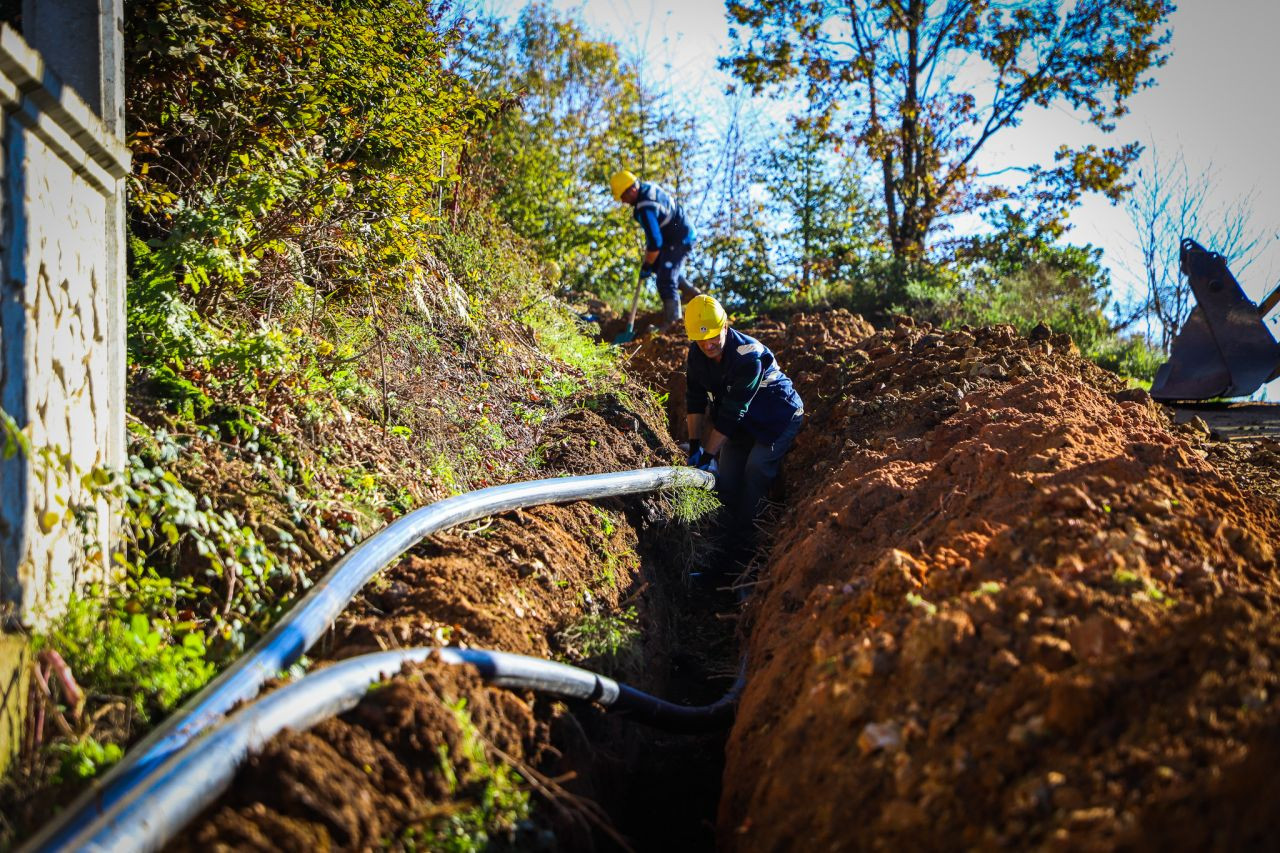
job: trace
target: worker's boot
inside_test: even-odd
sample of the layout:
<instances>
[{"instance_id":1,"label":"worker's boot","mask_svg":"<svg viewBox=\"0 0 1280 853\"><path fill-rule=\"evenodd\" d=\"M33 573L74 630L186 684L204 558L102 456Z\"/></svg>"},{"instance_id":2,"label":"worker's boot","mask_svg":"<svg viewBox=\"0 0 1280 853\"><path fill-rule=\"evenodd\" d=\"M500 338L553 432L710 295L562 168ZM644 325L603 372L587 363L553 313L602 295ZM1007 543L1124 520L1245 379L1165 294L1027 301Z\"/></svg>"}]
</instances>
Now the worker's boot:
<instances>
[{"instance_id":1,"label":"worker's boot","mask_svg":"<svg viewBox=\"0 0 1280 853\"><path fill-rule=\"evenodd\" d=\"M678 284L680 295L680 302L685 305L692 300L695 296L701 295L701 291L684 280L681 280Z\"/></svg>"},{"instance_id":2,"label":"worker's boot","mask_svg":"<svg viewBox=\"0 0 1280 853\"><path fill-rule=\"evenodd\" d=\"M678 298L663 299L663 322L662 331L668 331L679 324L680 320L682 319L681 304Z\"/></svg>"}]
</instances>

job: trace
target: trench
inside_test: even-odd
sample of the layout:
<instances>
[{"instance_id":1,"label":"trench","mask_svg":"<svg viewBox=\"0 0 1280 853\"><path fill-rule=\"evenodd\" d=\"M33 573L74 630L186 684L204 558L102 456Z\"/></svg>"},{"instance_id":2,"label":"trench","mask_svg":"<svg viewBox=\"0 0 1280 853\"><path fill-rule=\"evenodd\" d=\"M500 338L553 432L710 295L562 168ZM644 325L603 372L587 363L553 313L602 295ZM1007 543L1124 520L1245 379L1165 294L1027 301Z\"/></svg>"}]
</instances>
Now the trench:
<instances>
[{"instance_id":1,"label":"trench","mask_svg":"<svg viewBox=\"0 0 1280 853\"><path fill-rule=\"evenodd\" d=\"M710 734L670 734L581 702L550 734L559 758L545 772L572 780L568 790L592 801L608 815L611 829L557 839L556 849L712 849L728 716L718 712ZM133 787L110 788L115 804L111 806L101 787L87 794L99 812L81 817L92 822L91 829L74 837L96 849L98 838L125 839L133 849L151 849L166 836L146 827L137 836L119 827L154 823L155 806L169 799L178 805L169 811L186 817L165 817L169 832L193 817L190 794L172 792L202 787L206 794L227 782L205 782L247 754L258 735L239 731L257 729L261 720L272 720L273 732L288 724L290 703L281 697L315 678L313 675L240 710L232 720L214 725L201 739L170 748L177 736L193 737L193 728L214 714L210 709L233 702L228 696L245 693L249 673L271 671L262 656L283 650L283 660L311 644L296 635L315 617L310 611L342 609L326 587L353 586L352 577L338 577L344 564L370 563L371 560L353 560L353 550L317 586L309 608L302 602L253 650L222 678L194 698L166 729L154 732L149 747L122 763L117 776L131 779ZM650 508L628 504L628 515L637 535L641 558L639 582L656 590L645 608L646 658L637 675L638 688L616 683L604 692L639 719L679 718L693 705L698 729L708 728L698 706L726 706L725 696L739 673L735 634L737 597L728 591L691 592L682 581L689 563L670 545L670 525L656 524ZM303 729L353 705L315 688L298 689L298 729ZM598 497L609 495L596 483L615 477L630 483L620 493L651 490L640 483L689 477L685 468L626 472L580 478ZM400 544L374 543L375 536L361 546L380 560L412 537L407 518L397 534L385 529L381 538ZM551 692L564 696L600 699L600 678L579 669L579 687ZM77 828L74 808L60 827L49 827L28 849L55 849L49 840ZM475 515L479 492L460 498L457 508L435 513ZM370 668L361 658L345 662L364 668L366 685L394 670ZM536 484L515 484L486 491L511 490L527 499ZM351 565L342 570L368 579L377 569ZM541 481L541 489L568 489L567 480ZM538 680L506 685L527 687Z\"/></svg>"},{"instance_id":2,"label":"trench","mask_svg":"<svg viewBox=\"0 0 1280 853\"><path fill-rule=\"evenodd\" d=\"M576 725L560 725L553 733L553 742L563 759L547 772L575 773L579 780L575 792L591 798L608 814L614 828L637 851L681 850L708 851L715 849L716 823L729 725L699 734L668 731L584 706L575 710ZM740 604L732 590L692 590L684 575L687 568L668 546L667 531L637 524L640 533L643 575L659 585L661 596L649 614L662 641L645 663L644 687L679 705L707 706L722 698L732 686L739 670L740 650L737 633ZM611 837L598 831L588 846L597 850L623 849Z\"/></svg>"},{"instance_id":3,"label":"trench","mask_svg":"<svg viewBox=\"0 0 1280 853\"><path fill-rule=\"evenodd\" d=\"M965 389L963 409L935 386L974 374L972 334L917 335L905 327L884 335L905 351L926 342L927 361L874 366L841 381L853 394L885 387L877 372L915 394L859 401L834 410L840 430L816 431L792 469L818 474L855 447L847 437L862 434L875 439L824 493L805 498L833 523L807 525L800 518L781 539L755 636L758 670L744 699L738 733L724 759L725 735L669 735L580 706L551 734L561 757L540 768L549 774L576 773L572 789L601 806L633 850L712 849L717 839L729 849L788 849L801 838L815 846L946 846L957 838L1004 839L1007 847L1039 846L1066 831L1083 846L1113 846L1134 828L1109 816L1094 829L1071 821L1100 813L1068 805L1083 802L1081 789L1067 788L1058 807L1048 786L1023 799L1014 774L1071 778L1114 800L1114 780L1125 773L1145 798L1143 825L1174 843L1196 837L1206 805L1237 802L1271 752L1269 739L1225 787L1204 771L1196 781L1209 800L1141 785L1152 745L1170 751L1188 743L1184 696L1198 696L1238 709L1258 682L1252 669L1229 669L1227 661L1244 659L1269 673L1275 652L1273 573L1274 510L1250 511L1244 498L1196 460L1142 399L1092 376L1070 356L1058 356L1073 372ZM647 605L647 628L656 639L639 686L675 702L716 700L729 679L724 661L736 655L733 602L701 601L684 593L668 540L631 511L628 520L643 539L644 572L662 593ZM1187 571L1188 582L1151 590L1213 605L1209 621L1190 607L1178 610L1143 590L1140 598L1108 561L1113 539L1093 535L1124 523L1186 545L1166 558L1170 565L1212 553L1250 594L1249 603ZM1130 619L1177 640L1139 649L1129 641L1109 640L1135 663L1105 690L1125 689L1123 712L1107 714L1078 678L1104 672L1096 661L1059 658L1063 634L1089 648L1088 626L1127 626ZM984 574L923 569L925 559L941 570L936 543L957 541L956 526L965 524L985 533L969 545ZM1055 490L1033 476L1066 431L1088 438ZM1234 544L1193 514L1204 505L1227 507L1258 534L1240 530ZM892 738L916 730L919 772L888 775L911 759L896 740L854 739L887 728L863 723L889 719ZM608 835L589 831L582 837L567 831L542 849L617 849ZM1097 562L1091 584L1043 570L1061 555ZM989 478L960 507L937 499L977 467ZM918 481L884 480L888 463L910 463L937 473ZM1192 767L1217 770L1223 747L1202 737ZM871 631L814 636L826 626L887 612L894 621L854 621ZM947 811L932 812L900 798L907 794L951 798ZM902 552L904 517L926 526L913 553ZM1061 725L1059 750L1025 748L1049 733L1049 716ZM949 752L957 741L980 754L985 776ZM1051 369L1049 347L1022 342L1018 353ZM925 715L972 728L924 736ZM1002 354L1017 342L1000 330L976 341ZM1237 678L1215 701L1200 673ZM1237 717L1240 737L1254 737L1261 706ZM1177 484L1164 506L1147 501L1160 477ZM860 690L858 704L811 700L816 684L833 697ZM817 640L847 672L813 664ZM1003 726L1013 706L1024 707L1028 725ZM1016 627L1043 607L1035 637ZM864 637L893 650L859 656ZM1024 560L1021 542L1047 548L1036 560ZM805 554L790 553L787 538L816 544ZM1010 519L1010 534L991 535L992 519ZM858 773L829 758L858 754ZM1024 804L1035 813L1010 819L1008 809ZM889 344L875 344L879 358L897 358ZM1205 628L1206 624L1238 626L1239 635ZM1123 615L1124 623L1096 620L1099 614ZM716 833L717 802L727 824ZM860 562L846 558L855 541Z\"/></svg>"}]
</instances>

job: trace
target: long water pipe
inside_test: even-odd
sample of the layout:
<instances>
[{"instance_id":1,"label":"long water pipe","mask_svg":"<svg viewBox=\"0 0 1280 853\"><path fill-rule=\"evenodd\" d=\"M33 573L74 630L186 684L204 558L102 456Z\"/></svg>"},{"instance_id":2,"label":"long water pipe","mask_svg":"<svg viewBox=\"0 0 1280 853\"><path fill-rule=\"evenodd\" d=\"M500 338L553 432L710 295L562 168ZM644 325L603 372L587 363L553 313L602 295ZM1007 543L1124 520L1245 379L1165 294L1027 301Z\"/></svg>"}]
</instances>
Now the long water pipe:
<instances>
[{"instance_id":1,"label":"long water pipe","mask_svg":"<svg viewBox=\"0 0 1280 853\"><path fill-rule=\"evenodd\" d=\"M710 489L715 484L713 475L687 467L657 467L614 473L536 480L486 488L439 501L404 515L351 550L250 650L143 739L123 759L24 846L23 851L61 851L93 821L110 810L192 738L221 719L233 707L256 696L263 683L289 667L318 640L371 577L425 537L458 524L524 507L635 494L685 486Z\"/></svg>"},{"instance_id":2,"label":"long water pipe","mask_svg":"<svg viewBox=\"0 0 1280 853\"><path fill-rule=\"evenodd\" d=\"M713 705L698 707L677 706L583 669L532 657L492 651L426 647L364 655L335 664L279 689L236 713L228 721L189 743L133 788L128 796L67 843L76 851L150 851L162 849L179 831L215 801L230 784L240 764L285 728L301 731L357 705L371 685L399 671L403 664L422 661L435 652L443 663L474 665L487 682L504 687L535 690L564 698L594 701L610 709L633 713L638 719L693 730L703 730L728 722L743 680Z\"/></svg>"}]
</instances>

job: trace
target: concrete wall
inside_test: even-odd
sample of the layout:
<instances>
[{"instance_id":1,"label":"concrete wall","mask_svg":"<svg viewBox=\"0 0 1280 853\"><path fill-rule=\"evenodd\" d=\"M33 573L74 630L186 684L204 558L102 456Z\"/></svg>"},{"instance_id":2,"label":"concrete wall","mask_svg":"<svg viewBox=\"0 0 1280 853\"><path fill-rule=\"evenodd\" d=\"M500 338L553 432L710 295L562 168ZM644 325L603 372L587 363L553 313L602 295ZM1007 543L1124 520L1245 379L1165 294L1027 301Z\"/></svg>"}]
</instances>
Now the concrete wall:
<instances>
[{"instance_id":1,"label":"concrete wall","mask_svg":"<svg viewBox=\"0 0 1280 853\"><path fill-rule=\"evenodd\" d=\"M50 521L70 503L83 503L78 476L95 466L121 467L124 457L124 358L123 177L127 174L128 154L121 140L81 97L64 85L23 37L7 27L0 31L0 103L4 109L0 202L0 405L28 435L35 452L0 464L0 594L10 620L32 625L58 609L75 584L102 574L111 537L109 512L105 506L84 524ZM92 542L99 557L95 566L85 559L86 544ZM41 447L66 454L61 458L40 455Z\"/></svg>"},{"instance_id":2,"label":"concrete wall","mask_svg":"<svg viewBox=\"0 0 1280 853\"><path fill-rule=\"evenodd\" d=\"M66 506L90 504L79 488L80 474L96 466L124 467L125 331L124 184L130 158L124 143L122 0L24 0L21 19L23 36L7 25L0 28L0 408L25 434L33 451L0 461L0 772L22 742L31 663L25 628L38 628L59 612L77 585L105 575L115 527L108 507L100 501L83 520L65 521Z\"/></svg>"}]
</instances>

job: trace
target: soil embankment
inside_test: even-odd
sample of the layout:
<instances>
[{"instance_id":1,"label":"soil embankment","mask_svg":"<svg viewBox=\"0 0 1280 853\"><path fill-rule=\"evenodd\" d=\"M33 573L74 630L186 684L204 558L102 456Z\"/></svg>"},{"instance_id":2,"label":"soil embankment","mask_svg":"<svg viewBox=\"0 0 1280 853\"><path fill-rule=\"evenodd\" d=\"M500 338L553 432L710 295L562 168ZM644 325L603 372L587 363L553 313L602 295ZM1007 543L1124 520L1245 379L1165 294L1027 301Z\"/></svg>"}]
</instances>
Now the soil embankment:
<instances>
[{"instance_id":1,"label":"soil embankment","mask_svg":"<svg viewBox=\"0 0 1280 853\"><path fill-rule=\"evenodd\" d=\"M692 848L710 848L724 735L666 736L588 708L486 686L467 669L430 664L412 669L369 695L356 709L304 733L284 733L241 769L227 794L173 844L172 849L298 850L333 849L470 849L466 843L515 850L591 849L676 833ZM733 679L732 625L682 614L682 555L694 547L689 529L671 522L658 497L530 508L436 535L384 572L340 618L330 639L314 655L323 661L394 648L440 645L495 649L579 663L675 701L698 705L715 700ZM624 470L669 462L675 450L646 412L607 398L570 411L547 427L544 476ZM513 790L536 793L536 816L509 795Z\"/></svg>"},{"instance_id":2,"label":"soil embankment","mask_svg":"<svg viewBox=\"0 0 1280 853\"><path fill-rule=\"evenodd\" d=\"M1280 636L1274 543L1280 533L1272 446L1235 444L1229 452L1202 431L1175 425L1165 409L1081 359L1067 338L1046 334L1023 338L1007 328L942 332L905 322L881 333L844 311L760 323L749 331L773 348L805 399L810 419L783 471L787 503L743 626L750 664L748 685L726 750L717 840L721 849L1235 848L1277 843L1269 817L1280 798L1267 770L1280 755ZM637 849L711 849L705 802L714 796L717 742L658 738L588 711L486 688L466 674L427 668L311 733L283 738L241 774L234 791L190 837L195 845L295 849L411 842L415 826L437 826L440 808L460 810L482 795L442 783L443 760L468 779L467 735L447 707L463 698L490 757L510 759L544 793L542 821L527 822L504 842L523 849L587 849L608 841L599 799ZM643 504L609 507L610 523L585 506L534 510L428 544L397 566L340 623L329 656L445 641L538 654L564 654L561 631L585 613L638 607L644 627L644 666L631 672L638 684L681 701L710 701L728 680L694 687L714 666L684 660L691 645L716 646L722 675L731 670L731 644L679 621L671 542ZM584 411L552 466L575 473L650 465L659 426ZM631 368L653 387L668 391L669 428L681 439L684 341L667 334L629 344ZM578 777L559 789L547 778L568 770Z\"/></svg>"},{"instance_id":3,"label":"soil embankment","mask_svg":"<svg viewBox=\"0 0 1280 853\"><path fill-rule=\"evenodd\" d=\"M730 741L718 830L723 849L786 850L799 837L812 849L993 848L1237 848L1278 842L1272 815L1280 795L1267 770L1277 755L1280 619L1274 543L1280 534L1275 504L1241 488L1208 460L1201 435L1174 427L1164 409L1080 359L1067 339L1046 334L1028 341L1007 328L941 333L907 324L874 335L826 362L801 385L812 418L788 465L791 501L750 613L749 680ZM771 336L787 369L809 345L796 326Z\"/></svg>"}]
</instances>

